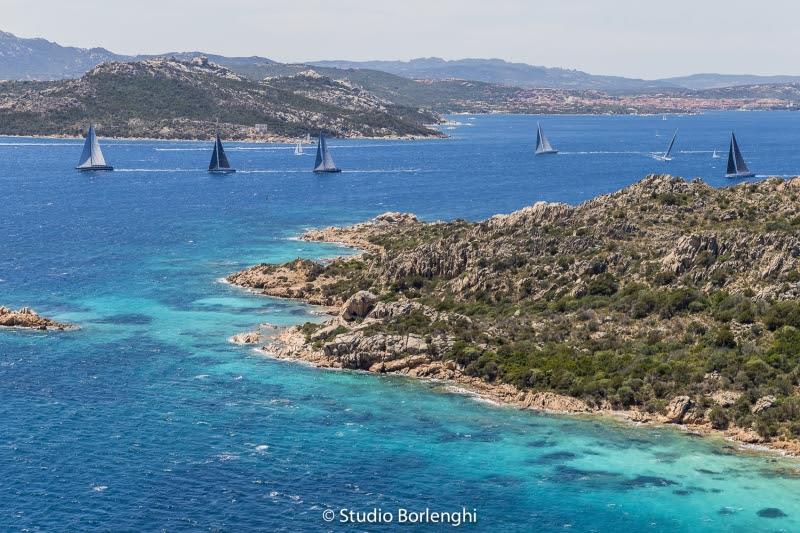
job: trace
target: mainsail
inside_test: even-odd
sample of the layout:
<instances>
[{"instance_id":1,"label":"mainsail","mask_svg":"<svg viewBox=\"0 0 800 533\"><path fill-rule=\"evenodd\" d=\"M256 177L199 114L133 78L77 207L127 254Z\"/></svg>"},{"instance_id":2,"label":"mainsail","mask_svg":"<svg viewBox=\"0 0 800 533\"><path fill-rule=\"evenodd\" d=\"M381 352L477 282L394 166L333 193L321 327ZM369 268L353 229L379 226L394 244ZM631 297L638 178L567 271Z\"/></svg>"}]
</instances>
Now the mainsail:
<instances>
[{"instance_id":1,"label":"mainsail","mask_svg":"<svg viewBox=\"0 0 800 533\"><path fill-rule=\"evenodd\" d=\"M540 124L537 122L537 133L536 154L551 154L558 152L553 148L544 134Z\"/></svg>"},{"instance_id":2,"label":"mainsail","mask_svg":"<svg viewBox=\"0 0 800 533\"><path fill-rule=\"evenodd\" d=\"M756 175L750 171L743 157L734 133L732 132L726 171L726 177L751 177Z\"/></svg>"},{"instance_id":3,"label":"mainsail","mask_svg":"<svg viewBox=\"0 0 800 533\"><path fill-rule=\"evenodd\" d=\"M214 148L208 170L214 172L234 172L235 170L231 168L230 164L224 150L221 140L219 132L217 130Z\"/></svg>"},{"instance_id":4,"label":"mainsail","mask_svg":"<svg viewBox=\"0 0 800 533\"><path fill-rule=\"evenodd\" d=\"M676 130L665 153L664 154L664 159L669 159L670 157L671 152L675 143L677 135L677 130Z\"/></svg>"},{"instance_id":5,"label":"mainsail","mask_svg":"<svg viewBox=\"0 0 800 533\"><path fill-rule=\"evenodd\" d=\"M295 148L294 153L296 155L303 155L303 148L301 140L300 142L299 140Z\"/></svg>"},{"instance_id":6,"label":"mainsail","mask_svg":"<svg viewBox=\"0 0 800 533\"><path fill-rule=\"evenodd\" d=\"M333 159L328 149L324 135L320 131L314 170L314 172L340 172L340 169L337 168Z\"/></svg>"},{"instance_id":7,"label":"mainsail","mask_svg":"<svg viewBox=\"0 0 800 533\"><path fill-rule=\"evenodd\" d=\"M99 144L95 131L94 126L90 125L79 162L75 169L84 170L114 170L106 162Z\"/></svg>"}]
</instances>

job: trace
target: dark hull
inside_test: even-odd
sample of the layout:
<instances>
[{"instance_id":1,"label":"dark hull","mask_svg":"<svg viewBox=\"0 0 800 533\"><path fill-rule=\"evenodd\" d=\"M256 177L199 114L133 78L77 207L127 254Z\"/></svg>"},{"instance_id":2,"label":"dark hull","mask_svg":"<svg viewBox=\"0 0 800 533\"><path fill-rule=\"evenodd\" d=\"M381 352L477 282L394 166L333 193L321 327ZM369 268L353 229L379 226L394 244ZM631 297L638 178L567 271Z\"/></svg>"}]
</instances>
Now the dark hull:
<instances>
[{"instance_id":1,"label":"dark hull","mask_svg":"<svg viewBox=\"0 0 800 533\"><path fill-rule=\"evenodd\" d=\"M757 174L750 172L746 172L748 173L741 173L725 174L725 177L730 179L749 178L757 176L755 175Z\"/></svg>"},{"instance_id":2,"label":"dark hull","mask_svg":"<svg viewBox=\"0 0 800 533\"><path fill-rule=\"evenodd\" d=\"M312 171L315 173L340 173L342 169L336 168L332 169L316 170Z\"/></svg>"},{"instance_id":3,"label":"dark hull","mask_svg":"<svg viewBox=\"0 0 800 533\"><path fill-rule=\"evenodd\" d=\"M91 171L113 171L115 167L106 165L95 165L88 167L76 167L76 171L77 170L84 172Z\"/></svg>"},{"instance_id":4,"label":"dark hull","mask_svg":"<svg viewBox=\"0 0 800 533\"><path fill-rule=\"evenodd\" d=\"M219 174L223 174L234 173L237 171L234 169L224 169L221 168L217 169L209 169L208 172L210 173Z\"/></svg>"},{"instance_id":5,"label":"dark hull","mask_svg":"<svg viewBox=\"0 0 800 533\"><path fill-rule=\"evenodd\" d=\"M558 150L544 150L540 151L536 151L535 154L536 155L546 155L557 154L558 152Z\"/></svg>"}]
</instances>

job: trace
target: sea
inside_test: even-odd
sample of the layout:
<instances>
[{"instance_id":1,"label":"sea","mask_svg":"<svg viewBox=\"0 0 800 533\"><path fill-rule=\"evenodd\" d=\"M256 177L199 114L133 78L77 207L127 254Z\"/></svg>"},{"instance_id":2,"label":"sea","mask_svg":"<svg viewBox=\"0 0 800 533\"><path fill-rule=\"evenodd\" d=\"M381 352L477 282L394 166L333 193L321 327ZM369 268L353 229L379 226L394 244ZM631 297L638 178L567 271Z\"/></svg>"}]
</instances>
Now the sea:
<instances>
[{"instance_id":1,"label":"sea","mask_svg":"<svg viewBox=\"0 0 800 533\"><path fill-rule=\"evenodd\" d=\"M351 252L338 246L296 240L305 229L358 222L386 211L414 212L424 220L481 219L545 200L575 204L636 182L649 173L670 173L722 187L735 183L723 177L731 130L735 131L745 158L759 178L800 174L800 114L789 112L728 112L686 116L450 116L445 139L411 141L329 140L329 146L342 174L314 175L314 147L297 157L291 145L226 143L229 159L239 172L223 176L206 173L213 142L102 140L113 173L82 173L72 170L81 152L81 140L0 137L0 305L30 308L81 328L70 332L0 331L0 531L452 531L453 523L431 523L431 513L471 513L457 529L498 532L567 531L800 531L800 461L665 427L644 427L607 419L546 415L487 403L444 384L354 372L325 370L270 358L249 348L228 343L229 336L263 323L281 326L325 319L317 307L252 294L221 282L223 276L253 264L305 258L322 259ZM540 122L559 155L534 157L536 123ZM678 134L672 161L656 161L650 154L664 151L675 130ZM426 513L428 524L400 523L402 513ZM369 523L368 511L378 511L382 524Z\"/></svg>"}]
</instances>

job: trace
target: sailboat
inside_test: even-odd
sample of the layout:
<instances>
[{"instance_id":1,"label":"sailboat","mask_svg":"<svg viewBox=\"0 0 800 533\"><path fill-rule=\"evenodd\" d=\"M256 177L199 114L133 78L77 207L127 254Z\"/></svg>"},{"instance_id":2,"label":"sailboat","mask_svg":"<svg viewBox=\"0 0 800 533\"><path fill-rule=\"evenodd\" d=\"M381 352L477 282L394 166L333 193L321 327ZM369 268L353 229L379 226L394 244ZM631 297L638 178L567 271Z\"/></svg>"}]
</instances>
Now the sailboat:
<instances>
[{"instance_id":1,"label":"sailboat","mask_svg":"<svg viewBox=\"0 0 800 533\"><path fill-rule=\"evenodd\" d=\"M726 174L725 175L726 178L745 178L754 177L755 173L751 172L743 158L736 138L734 133L732 133L728 157Z\"/></svg>"},{"instance_id":2,"label":"sailboat","mask_svg":"<svg viewBox=\"0 0 800 533\"><path fill-rule=\"evenodd\" d=\"M209 172L214 173L232 173L237 171L231 167L222 145L219 131L217 128L215 142L212 157L208 169Z\"/></svg>"},{"instance_id":3,"label":"sailboat","mask_svg":"<svg viewBox=\"0 0 800 533\"><path fill-rule=\"evenodd\" d=\"M660 161L672 161L671 152L673 147L676 140L677 134L677 130L676 130L669 144L667 149L664 153L660 154L653 154L653 158Z\"/></svg>"},{"instance_id":4,"label":"sailboat","mask_svg":"<svg viewBox=\"0 0 800 533\"><path fill-rule=\"evenodd\" d=\"M97 139L94 126L90 125L86 138L81 156L78 164L75 168L81 171L112 171L114 167L107 165Z\"/></svg>"},{"instance_id":5,"label":"sailboat","mask_svg":"<svg viewBox=\"0 0 800 533\"><path fill-rule=\"evenodd\" d=\"M297 155L303 155L303 150L302 141L298 141L294 150L294 154Z\"/></svg>"},{"instance_id":6,"label":"sailboat","mask_svg":"<svg viewBox=\"0 0 800 533\"><path fill-rule=\"evenodd\" d=\"M311 142L311 138L310 133L307 133L305 140L305 142L310 144Z\"/></svg>"},{"instance_id":7,"label":"sailboat","mask_svg":"<svg viewBox=\"0 0 800 533\"><path fill-rule=\"evenodd\" d=\"M326 140L322 132L320 132L319 137L316 158L313 173L335 173L342 171L338 168L337 168L331 155L327 148Z\"/></svg>"},{"instance_id":8,"label":"sailboat","mask_svg":"<svg viewBox=\"0 0 800 533\"><path fill-rule=\"evenodd\" d=\"M553 148L544 134L540 124L537 122L537 138L535 155L552 154L557 154L559 151Z\"/></svg>"},{"instance_id":9,"label":"sailboat","mask_svg":"<svg viewBox=\"0 0 800 533\"><path fill-rule=\"evenodd\" d=\"M714 149L712 156L713 159L719 159L721 157L718 153L716 149Z\"/></svg>"}]
</instances>

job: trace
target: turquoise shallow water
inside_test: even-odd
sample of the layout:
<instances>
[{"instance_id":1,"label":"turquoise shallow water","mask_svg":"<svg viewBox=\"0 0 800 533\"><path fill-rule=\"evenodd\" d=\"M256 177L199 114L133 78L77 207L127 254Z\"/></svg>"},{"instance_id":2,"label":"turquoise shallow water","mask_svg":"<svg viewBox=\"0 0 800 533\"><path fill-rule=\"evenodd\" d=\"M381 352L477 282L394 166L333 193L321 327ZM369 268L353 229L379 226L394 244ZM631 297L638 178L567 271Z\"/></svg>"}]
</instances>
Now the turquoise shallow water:
<instances>
[{"instance_id":1,"label":"turquoise shallow water","mask_svg":"<svg viewBox=\"0 0 800 533\"><path fill-rule=\"evenodd\" d=\"M574 530L765 531L800 529L800 466L795 460L740 454L724 442L693 438L671 429L636 428L615 422L554 417L489 405L434 384L355 373L331 372L272 360L226 342L227 337L261 322L292 324L315 318L314 308L288 301L257 297L217 281L245 265L343 253L338 247L291 240L302 228L358 221L389 209L415 211L427 219L480 218L545 199L574 203L635 181L649 171L666 170L723 185L722 162L710 158L710 149L725 150L727 131L735 124L746 157L758 173L792 174L800 171L796 114L735 113L690 117L545 117L548 135L564 154L544 159L530 156L535 117L462 117L450 140L417 142L331 141L342 174L328 178L306 172L314 156L295 157L291 147L230 144L230 159L245 172L219 178L204 173L209 143L106 142L106 156L120 170L96 176L79 175L70 170L81 148L78 141L0 138L0 304L31 306L82 328L65 334L0 331L0 530L310 531L348 529L322 520L323 509L477 509L478 525L461 527L484 531ZM658 164L643 152L660 149L676 125L681 130L674 162ZM392 525L355 527L370 531L400 529Z\"/></svg>"}]
</instances>

